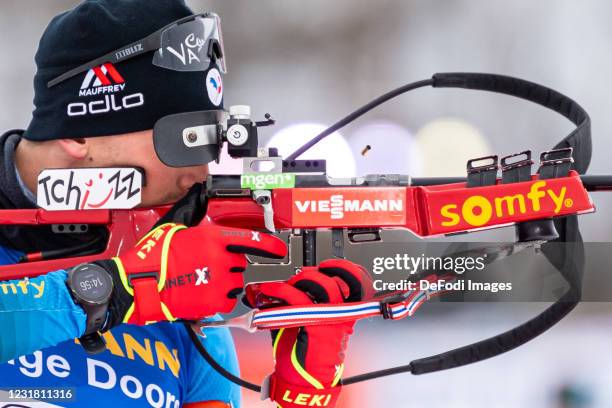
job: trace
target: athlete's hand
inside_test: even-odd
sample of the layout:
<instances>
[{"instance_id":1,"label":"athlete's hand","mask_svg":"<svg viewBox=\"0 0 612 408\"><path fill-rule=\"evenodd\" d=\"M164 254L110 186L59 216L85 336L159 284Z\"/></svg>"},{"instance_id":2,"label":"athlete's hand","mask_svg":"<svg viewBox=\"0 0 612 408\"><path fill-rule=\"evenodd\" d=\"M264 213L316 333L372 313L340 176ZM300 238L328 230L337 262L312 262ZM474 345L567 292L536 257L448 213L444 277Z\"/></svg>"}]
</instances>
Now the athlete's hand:
<instances>
[{"instance_id":1,"label":"athlete's hand","mask_svg":"<svg viewBox=\"0 0 612 408\"><path fill-rule=\"evenodd\" d=\"M226 313L232 311L243 288L243 272L248 264L244 254L281 258L286 255L287 249L283 241L268 234L247 230L216 226L205 221L201 225L188 228L181 224L167 223L154 228L132 249L112 260L99 262L113 275L116 287L110 307L111 321L107 328L123 322L142 324L165 320L187 319L194 320L220 313Z\"/></svg>"},{"instance_id":2,"label":"athlete's hand","mask_svg":"<svg viewBox=\"0 0 612 408\"><path fill-rule=\"evenodd\" d=\"M340 393L341 387L340 381L344 366L345 352L349 337L353 331L354 322L284 329L272 332L275 363L275 371L269 378L269 397L283 408L294 408L306 406L317 406L334 407ZM245 301L249 306L261 309L269 309L276 306L305 305L316 303L333 303L356 302L368 299L374 295L370 276L363 267L346 260L325 260L317 267L303 267L300 272L285 282L269 282L249 284L246 289Z\"/></svg>"}]
</instances>

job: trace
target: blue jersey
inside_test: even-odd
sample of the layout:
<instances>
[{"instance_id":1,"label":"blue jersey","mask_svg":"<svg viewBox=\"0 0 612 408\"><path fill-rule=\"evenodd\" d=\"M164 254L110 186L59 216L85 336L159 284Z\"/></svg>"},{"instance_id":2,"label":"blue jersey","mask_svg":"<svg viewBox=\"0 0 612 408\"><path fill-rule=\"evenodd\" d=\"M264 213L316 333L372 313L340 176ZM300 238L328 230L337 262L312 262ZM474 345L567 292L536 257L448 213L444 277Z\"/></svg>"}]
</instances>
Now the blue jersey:
<instances>
[{"instance_id":1,"label":"blue jersey","mask_svg":"<svg viewBox=\"0 0 612 408\"><path fill-rule=\"evenodd\" d=\"M84 331L85 315L80 307L74 304L65 285L66 271L57 271L29 280L0 282L0 361L10 361L0 364L0 388L18 389L25 387L58 387L71 393L74 399L49 401L60 406L123 407L179 407L188 402L223 401L239 406L240 393L238 387L229 382L210 367L199 354L182 324L161 323L145 326L121 325L104 334L108 349L99 355L88 355L75 340L57 341L78 336ZM201 340L206 348L221 365L237 374L238 364L232 339L228 329L211 329L205 330L206 338ZM4 264L18 255L5 250L12 257L4 256ZM56 344L33 352L37 347Z\"/></svg>"}]
</instances>

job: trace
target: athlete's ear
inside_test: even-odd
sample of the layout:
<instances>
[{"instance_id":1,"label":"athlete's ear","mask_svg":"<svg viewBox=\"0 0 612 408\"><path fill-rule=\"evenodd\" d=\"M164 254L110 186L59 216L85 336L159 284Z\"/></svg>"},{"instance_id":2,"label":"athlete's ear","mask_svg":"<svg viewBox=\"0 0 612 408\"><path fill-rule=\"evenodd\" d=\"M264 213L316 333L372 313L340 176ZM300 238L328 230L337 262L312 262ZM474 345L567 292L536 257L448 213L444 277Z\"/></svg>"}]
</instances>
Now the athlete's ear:
<instances>
[{"instance_id":1,"label":"athlete's ear","mask_svg":"<svg viewBox=\"0 0 612 408\"><path fill-rule=\"evenodd\" d=\"M76 139L59 139L58 143L66 155L75 160L82 160L86 158L89 152L89 145L86 138L78 138Z\"/></svg>"}]
</instances>

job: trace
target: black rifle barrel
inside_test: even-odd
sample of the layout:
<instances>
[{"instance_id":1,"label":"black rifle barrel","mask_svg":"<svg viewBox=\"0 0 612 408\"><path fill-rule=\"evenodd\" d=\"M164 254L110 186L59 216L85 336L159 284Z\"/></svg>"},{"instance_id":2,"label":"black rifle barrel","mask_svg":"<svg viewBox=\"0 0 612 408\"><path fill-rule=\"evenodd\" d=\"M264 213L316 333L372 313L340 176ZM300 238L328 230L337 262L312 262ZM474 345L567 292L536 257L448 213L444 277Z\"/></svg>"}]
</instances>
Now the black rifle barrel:
<instances>
[{"instance_id":1,"label":"black rifle barrel","mask_svg":"<svg viewBox=\"0 0 612 408\"><path fill-rule=\"evenodd\" d=\"M241 180L239 175L211 175L207 185L208 193L215 197L232 196L248 196L249 194L245 189L241 188ZM381 175L381 179L375 179L371 186L380 185L395 186L399 185L424 186L430 186L455 183L467 183L467 177L412 177L409 179L405 175L405 180L401 181L403 184L398 184L397 175ZM330 184L328 179L325 175L319 174L298 174L296 177L296 183L295 187L323 187L344 186L349 187L353 185L352 183L342 184ZM600 191L612 191L612 175L581 175L581 180L587 191L595 192ZM380 182L386 180L386 183Z\"/></svg>"}]
</instances>

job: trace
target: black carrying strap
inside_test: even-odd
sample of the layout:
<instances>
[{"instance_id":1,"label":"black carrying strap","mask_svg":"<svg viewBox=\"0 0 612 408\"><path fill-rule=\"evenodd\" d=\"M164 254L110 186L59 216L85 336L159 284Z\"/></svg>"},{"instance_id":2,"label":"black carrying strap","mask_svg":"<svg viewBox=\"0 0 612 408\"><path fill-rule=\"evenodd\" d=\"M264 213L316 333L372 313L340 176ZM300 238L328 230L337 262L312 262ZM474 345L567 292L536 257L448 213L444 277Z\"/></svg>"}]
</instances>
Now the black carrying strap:
<instances>
[{"instance_id":1,"label":"black carrying strap","mask_svg":"<svg viewBox=\"0 0 612 408\"><path fill-rule=\"evenodd\" d=\"M494 74L472 73L437 73L432 76L433 82L432 87L452 87L495 92L521 98L533 102L557 112L568 119L576 125L576 129L553 148L573 147L574 167L580 174L585 173L590 163L592 152L592 145L590 123L590 117L580 105L570 98L554 90L532 82L517 78Z\"/></svg>"},{"instance_id":2,"label":"black carrying strap","mask_svg":"<svg viewBox=\"0 0 612 408\"><path fill-rule=\"evenodd\" d=\"M423 374L457 367L481 361L505 353L526 343L545 332L561 320L578 305L581 295L582 272L584 267L584 247L578 229L576 216L572 216L562 221L567 221L564 230L559 229L560 239L564 238L563 233L571 240L567 242L546 243L542 247L543 253L552 264L558 269L569 284L569 288L563 296L541 313L528 321L510 330L503 333L470 345L451 350L447 352L432 356L415 360L408 365L410 373L416 374Z\"/></svg>"},{"instance_id":3,"label":"black carrying strap","mask_svg":"<svg viewBox=\"0 0 612 408\"><path fill-rule=\"evenodd\" d=\"M491 358L512 350L528 342L551 328L573 310L578 303L575 299L577 293L571 290L551 306L537 316L515 328L501 334L476 343L436 355L412 361L409 366L412 374L423 374L458 367Z\"/></svg>"},{"instance_id":4,"label":"black carrying strap","mask_svg":"<svg viewBox=\"0 0 612 408\"><path fill-rule=\"evenodd\" d=\"M576 215L554 221L560 236L557 240L543 245L542 250L547 259L557 268L569 284L569 289L559 300L535 317L511 330L476 343L436 355L412 361L407 368L414 374L421 374L453 368L477 362L505 353L526 343L548 330L561 320L576 307L581 298L581 285L584 266L584 248ZM574 169L580 173L586 172L590 162L592 150L590 127L590 118L584 109L573 100L551 89L521 79L498 75L466 73L443 73L433 75L434 87L457 87L502 93L532 101L555 111L572 121L578 127L554 147L556 148L573 147Z\"/></svg>"}]
</instances>

